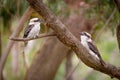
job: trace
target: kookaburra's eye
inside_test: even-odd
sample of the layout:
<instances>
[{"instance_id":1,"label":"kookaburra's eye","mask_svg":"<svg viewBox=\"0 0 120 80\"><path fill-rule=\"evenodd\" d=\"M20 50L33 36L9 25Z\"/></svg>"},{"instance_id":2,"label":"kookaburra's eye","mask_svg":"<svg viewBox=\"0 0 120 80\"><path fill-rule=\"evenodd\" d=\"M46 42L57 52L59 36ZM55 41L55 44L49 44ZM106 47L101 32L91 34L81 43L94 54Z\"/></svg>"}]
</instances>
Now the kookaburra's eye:
<instances>
[{"instance_id":1,"label":"kookaburra's eye","mask_svg":"<svg viewBox=\"0 0 120 80\"><path fill-rule=\"evenodd\" d=\"M91 37L87 35L88 39L89 38Z\"/></svg>"},{"instance_id":2,"label":"kookaburra's eye","mask_svg":"<svg viewBox=\"0 0 120 80\"><path fill-rule=\"evenodd\" d=\"M86 33L83 34L89 38L92 38Z\"/></svg>"}]
</instances>

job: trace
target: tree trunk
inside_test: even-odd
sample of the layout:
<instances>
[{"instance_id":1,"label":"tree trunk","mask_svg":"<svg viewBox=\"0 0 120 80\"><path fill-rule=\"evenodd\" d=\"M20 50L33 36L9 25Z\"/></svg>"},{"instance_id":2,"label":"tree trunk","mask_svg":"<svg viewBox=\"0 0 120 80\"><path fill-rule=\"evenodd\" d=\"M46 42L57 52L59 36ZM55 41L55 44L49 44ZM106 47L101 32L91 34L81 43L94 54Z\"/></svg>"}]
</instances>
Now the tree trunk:
<instances>
[{"instance_id":1,"label":"tree trunk","mask_svg":"<svg viewBox=\"0 0 120 80\"><path fill-rule=\"evenodd\" d=\"M45 42L42 48L38 51L34 60L29 70L28 69L28 74L26 75L26 79L29 80L53 80L54 77L57 71L58 67L59 67L62 60L66 57L68 49L65 45L64 47L64 43L63 45L56 37L50 37L52 38L48 38Z\"/></svg>"}]
</instances>

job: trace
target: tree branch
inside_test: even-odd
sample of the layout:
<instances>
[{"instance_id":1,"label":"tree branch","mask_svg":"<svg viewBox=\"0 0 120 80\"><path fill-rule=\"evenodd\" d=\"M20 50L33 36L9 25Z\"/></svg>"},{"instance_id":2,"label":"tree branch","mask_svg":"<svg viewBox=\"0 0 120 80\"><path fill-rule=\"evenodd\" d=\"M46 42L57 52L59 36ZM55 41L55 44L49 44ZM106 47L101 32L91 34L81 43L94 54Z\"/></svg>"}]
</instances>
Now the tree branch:
<instances>
[{"instance_id":1,"label":"tree branch","mask_svg":"<svg viewBox=\"0 0 120 80\"><path fill-rule=\"evenodd\" d=\"M22 17L21 18L18 25L12 34L11 37L17 37L23 28L25 23L31 15L32 11L32 8L30 7L28 7L26 11ZM14 41L10 40L9 40L6 47L4 52L2 56L1 55L0 64L0 80L1 80L1 75L6 61L8 55L14 43Z\"/></svg>"},{"instance_id":2,"label":"tree branch","mask_svg":"<svg viewBox=\"0 0 120 80\"><path fill-rule=\"evenodd\" d=\"M116 6L120 14L120 0L114 0Z\"/></svg>"},{"instance_id":3,"label":"tree branch","mask_svg":"<svg viewBox=\"0 0 120 80\"><path fill-rule=\"evenodd\" d=\"M34 11L36 11L44 18L47 23L47 26L53 29L56 34L58 39L63 43L68 46L72 48L72 49L81 60L82 61L88 66L95 69L96 70L104 73L116 78L120 79L120 69L110 64L106 63L105 62L105 66L102 66L99 61L88 53L88 52L83 46L77 38L68 30L65 26L51 11L43 4L42 0L27 0L32 8L36 10ZM27 78L29 78L31 80L31 78L33 79L36 78L33 76L30 76L28 73ZM34 77L34 78L32 78L33 77Z\"/></svg>"},{"instance_id":4,"label":"tree branch","mask_svg":"<svg viewBox=\"0 0 120 80\"><path fill-rule=\"evenodd\" d=\"M41 34L34 38L35 37L31 38L13 38L15 37L12 38L11 36L10 40L19 41L28 41L41 38L46 37L52 36L56 36L55 33L53 33L53 32L48 34L44 33L46 34Z\"/></svg>"},{"instance_id":5,"label":"tree branch","mask_svg":"<svg viewBox=\"0 0 120 80\"><path fill-rule=\"evenodd\" d=\"M116 29L116 34L118 43L119 51L120 49L120 23L119 23Z\"/></svg>"},{"instance_id":6,"label":"tree branch","mask_svg":"<svg viewBox=\"0 0 120 80\"><path fill-rule=\"evenodd\" d=\"M116 34L118 43L119 49L120 51L120 21L116 29ZM120 0L114 0L114 1L119 12L120 14Z\"/></svg>"}]
</instances>

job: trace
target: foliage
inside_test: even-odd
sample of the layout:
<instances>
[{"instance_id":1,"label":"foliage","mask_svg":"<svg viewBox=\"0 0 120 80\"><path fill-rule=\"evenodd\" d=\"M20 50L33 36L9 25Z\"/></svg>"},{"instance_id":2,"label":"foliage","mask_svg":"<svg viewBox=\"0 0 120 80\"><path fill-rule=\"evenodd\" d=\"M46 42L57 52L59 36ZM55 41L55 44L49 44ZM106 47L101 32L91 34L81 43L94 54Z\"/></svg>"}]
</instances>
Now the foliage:
<instances>
[{"instance_id":1,"label":"foliage","mask_svg":"<svg viewBox=\"0 0 120 80\"><path fill-rule=\"evenodd\" d=\"M108 19L109 19L113 12L114 12L114 16L113 14L112 19L110 19L109 24L108 23L105 27L109 29L114 33L115 31L115 29L119 20L119 14L116 9L114 4L113 0L98 0L95 2L92 1L94 0L86 0L86 2L90 3L92 7L90 7L92 8L87 10L87 12L90 14L87 14L89 18L91 18L95 17L97 21L97 25L96 23L97 27L96 25L96 30L100 30L106 23ZM114 11L115 9L115 13ZM102 26L101 24L102 22ZM92 5L93 4L95 5Z\"/></svg>"},{"instance_id":2,"label":"foliage","mask_svg":"<svg viewBox=\"0 0 120 80\"><path fill-rule=\"evenodd\" d=\"M24 0L4 0L0 1L0 18L2 18L3 22L3 26L6 28L10 29L11 25L11 22L14 17L18 17L22 16L23 12L24 12L28 5L28 3Z\"/></svg>"}]
</instances>

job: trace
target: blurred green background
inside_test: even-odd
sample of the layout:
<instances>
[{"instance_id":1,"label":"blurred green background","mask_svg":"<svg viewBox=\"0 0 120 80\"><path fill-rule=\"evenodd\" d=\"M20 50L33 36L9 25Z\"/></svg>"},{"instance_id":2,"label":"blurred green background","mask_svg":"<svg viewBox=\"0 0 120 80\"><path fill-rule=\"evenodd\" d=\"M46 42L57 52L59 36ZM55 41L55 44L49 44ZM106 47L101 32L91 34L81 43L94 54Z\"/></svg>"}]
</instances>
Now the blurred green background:
<instances>
[{"instance_id":1,"label":"blurred green background","mask_svg":"<svg viewBox=\"0 0 120 80\"><path fill-rule=\"evenodd\" d=\"M92 19L94 22L93 27L92 25L91 33L100 52L103 59L104 60L116 66L119 66L120 56L119 52L118 47L116 36L116 28L119 18L119 14L115 7L113 0L72 0L76 2L78 1L80 3L70 3L71 0L43 0L43 1L53 12L53 13L59 17L61 18L59 19L69 18L72 14L83 15L82 13L84 13L84 18L88 19ZM16 26L17 26L19 20L27 8L28 6L28 4L26 0L0 0L0 30L2 42L2 52L4 52L6 44L7 44L8 40L8 39ZM19 43L15 46L19 47L17 50L19 53L17 54L18 55L14 54L16 49L12 49L11 54L8 56L4 71L5 79L8 80L22 80L24 77L25 71L24 73L23 63L23 59L21 54L20 53L22 53L22 47L23 43ZM109 76L94 70L88 67L83 63L79 60L75 54L73 54L72 59L72 63L73 65L72 70L74 70L75 71L71 74L73 75L73 80L118 80L116 79L111 79ZM31 47L31 51L29 51L29 57L30 63L31 63L35 54L30 54L32 53L36 53L40 46L39 47L40 43L42 46L44 39L39 39L41 40L37 40L33 41L33 46ZM66 58L62 63L56 75L54 80L65 80L65 66ZM34 12L31 17L38 16L36 12ZM13 61L17 59L12 59L16 56L17 56L18 61L17 62ZM44 33L45 31L43 28L41 32ZM22 31L20 36L24 35ZM77 67L77 68L74 67L78 66ZM78 64L79 62L79 66Z\"/></svg>"}]
</instances>

